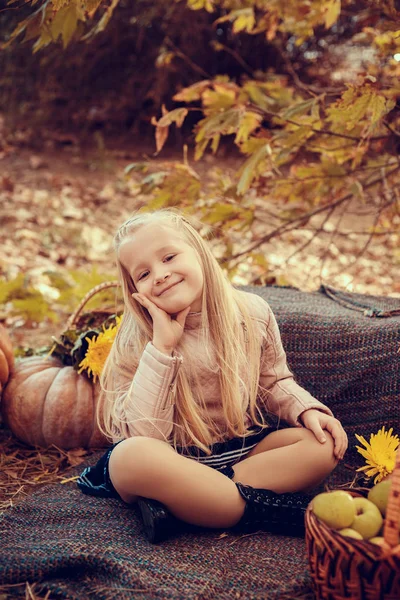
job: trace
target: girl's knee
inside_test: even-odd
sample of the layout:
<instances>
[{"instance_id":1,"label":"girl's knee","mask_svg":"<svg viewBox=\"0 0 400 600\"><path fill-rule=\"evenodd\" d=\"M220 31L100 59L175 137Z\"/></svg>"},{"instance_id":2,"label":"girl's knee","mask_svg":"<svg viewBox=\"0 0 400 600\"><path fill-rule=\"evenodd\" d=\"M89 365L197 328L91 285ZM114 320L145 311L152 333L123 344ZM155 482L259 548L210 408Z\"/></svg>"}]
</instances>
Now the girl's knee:
<instances>
[{"instance_id":1,"label":"girl's knee","mask_svg":"<svg viewBox=\"0 0 400 600\"><path fill-rule=\"evenodd\" d=\"M113 450L110 457L110 465L115 466L120 465L129 470L141 468L155 457L163 456L166 452L170 451L175 452L173 448L166 442L156 439L143 436L138 436L122 440Z\"/></svg>"},{"instance_id":2,"label":"girl's knee","mask_svg":"<svg viewBox=\"0 0 400 600\"><path fill-rule=\"evenodd\" d=\"M329 468L333 469L337 464L338 460L334 454L334 448L335 444L332 435L326 430L324 430L324 436L327 440L322 444L316 437L313 432L307 429L304 429L303 432L304 437L314 446L317 446L317 453L318 462L321 462Z\"/></svg>"},{"instance_id":3,"label":"girl's knee","mask_svg":"<svg viewBox=\"0 0 400 600\"><path fill-rule=\"evenodd\" d=\"M320 447L319 454L321 460L328 473L332 471L338 464L338 460L334 453L335 442L331 434L324 429L324 435L327 440L323 443L317 441Z\"/></svg>"},{"instance_id":4,"label":"girl's knee","mask_svg":"<svg viewBox=\"0 0 400 600\"><path fill-rule=\"evenodd\" d=\"M151 464L155 460L160 461L160 457L165 454L169 450L175 452L173 448L167 443L160 440L142 436L125 439L115 447L111 453L109 461L109 476L114 487L118 493L125 502L131 503L135 501L137 497L131 492L135 482L148 475Z\"/></svg>"}]
</instances>

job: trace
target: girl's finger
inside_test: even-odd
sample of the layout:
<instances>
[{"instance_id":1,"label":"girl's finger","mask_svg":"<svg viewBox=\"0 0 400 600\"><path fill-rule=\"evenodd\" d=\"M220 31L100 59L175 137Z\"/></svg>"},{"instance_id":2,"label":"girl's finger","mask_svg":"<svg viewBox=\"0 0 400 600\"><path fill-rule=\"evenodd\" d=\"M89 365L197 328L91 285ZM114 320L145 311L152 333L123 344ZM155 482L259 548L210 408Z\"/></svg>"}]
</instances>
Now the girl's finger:
<instances>
[{"instance_id":1,"label":"girl's finger","mask_svg":"<svg viewBox=\"0 0 400 600\"><path fill-rule=\"evenodd\" d=\"M341 433L341 429L338 425L335 424L330 428L330 432L333 438L334 442L334 453L337 458L341 458L343 455L343 438Z\"/></svg>"},{"instance_id":2,"label":"girl's finger","mask_svg":"<svg viewBox=\"0 0 400 600\"><path fill-rule=\"evenodd\" d=\"M343 458L348 446L348 441L347 436L344 430L340 424L338 427L338 439L340 439L340 446L338 455L341 459Z\"/></svg>"},{"instance_id":3,"label":"girl's finger","mask_svg":"<svg viewBox=\"0 0 400 600\"><path fill-rule=\"evenodd\" d=\"M316 423L314 423L312 429L310 428L314 434L316 438L319 442L324 443L326 442L326 438L324 434L323 430L318 422Z\"/></svg>"},{"instance_id":4,"label":"girl's finger","mask_svg":"<svg viewBox=\"0 0 400 600\"><path fill-rule=\"evenodd\" d=\"M346 447L342 440L336 447L335 445L335 453L338 458L342 459L346 451Z\"/></svg>"},{"instance_id":5,"label":"girl's finger","mask_svg":"<svg viewBox=\"0 0 400 600\"><path fill-rule=\"evenodd\" d=\"M134 293L133 292L132 296L135 299L139 302L144 305L145 304L149 302L147 298L146 297L141 295L142 294Z\"/></svg>"},{"instance_id":6,"label":"girl's finger","mask_svg":"<svg viewBox=\"0 0 400 600\"><path fill-rule=\"evenodd\" d=\"M150 301L145 297L139 294L132 294L132 298L133 296L141 305L149 311L150 315L152 315L153 310L154 306L152 302Z\"/></svg>"},{"instance_id":7,"label":"girl's finger","mask_svg":"<svg viewBox=\"0 0 400 600\"><path fill-rule=\"evenodd\" d=\"M326 428L331 434L333 438L334 442L334 453L337 458L342 458L344 454L345 450L345 433L340 423L336 420L332 420L327 423Z\"/></svg>"}]
</instances>

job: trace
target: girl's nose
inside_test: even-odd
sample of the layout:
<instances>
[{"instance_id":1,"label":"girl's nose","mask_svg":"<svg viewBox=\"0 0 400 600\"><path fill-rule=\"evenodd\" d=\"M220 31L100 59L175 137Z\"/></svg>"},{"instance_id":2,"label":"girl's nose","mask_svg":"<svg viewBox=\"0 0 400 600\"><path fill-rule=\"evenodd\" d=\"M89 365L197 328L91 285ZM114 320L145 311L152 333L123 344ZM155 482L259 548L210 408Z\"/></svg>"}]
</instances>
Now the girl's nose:
<instances>
[{"instance_id":1,"label":"girl's nose","mask_svg":"<svg viewBox=\"0 0 400 600\"><path fill-rule=\"evenodd\" d=\"M155 283L156 285L162 283L170 276L170 272L167 272L161 275L156 277L155 279Z\"/></svg>"}]
</instances>

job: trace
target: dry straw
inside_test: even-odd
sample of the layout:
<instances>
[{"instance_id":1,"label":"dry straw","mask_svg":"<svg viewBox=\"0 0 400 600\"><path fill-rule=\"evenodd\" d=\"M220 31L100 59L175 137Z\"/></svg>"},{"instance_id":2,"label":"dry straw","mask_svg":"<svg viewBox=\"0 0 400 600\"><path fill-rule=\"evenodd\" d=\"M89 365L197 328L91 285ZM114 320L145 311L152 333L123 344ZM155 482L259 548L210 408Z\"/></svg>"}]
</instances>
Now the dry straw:
<instances>
[{"instance_id":1,"label":"dry straw","mask_svg":"<svg viewBox=\"0 0 400 600\"><path fill-rule=\"evenodd\" d=\"M47 449L33 448L24 444L15 438L12 433L0 425L0 514L24 499L28 494L44 484L55 483L67 483L70 479L68 475L70 470L84 461L92 452L81 448L65 451L55 446L51 446Z\"/></svg>"},{"instance_id":2,"label":"dry straw","mask_svg":"<svg viewBox=\"0 0 400 600\"><path fill-rule=\"evenodd\" d=\"M0 586L0 600L14 600L18 599L23 600L51 600L50 591L44 592L42 588L41 584L36 583L30 584L28 581L23 583L6 585L4 586ZM10 595L7 594L8 591Z\"/></svg>"}]
</instances>

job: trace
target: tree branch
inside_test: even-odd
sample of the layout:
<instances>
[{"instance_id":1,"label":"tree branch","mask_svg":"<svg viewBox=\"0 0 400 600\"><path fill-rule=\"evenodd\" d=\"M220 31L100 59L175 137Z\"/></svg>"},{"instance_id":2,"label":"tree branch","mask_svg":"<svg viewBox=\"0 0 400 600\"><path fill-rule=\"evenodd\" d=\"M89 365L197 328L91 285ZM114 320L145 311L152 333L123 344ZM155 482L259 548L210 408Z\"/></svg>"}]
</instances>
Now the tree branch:
<instances>
[{"instance_id":1,"label":"tree branch","mask_svg":"<svg viewBox=\"0 0 400 600\"><path fill-rule=\"evenodd\" d=\"M339 88L320 88L312 85L306 84L300 79L286 53L278 45L277 48L283 59L286 67L292 77L294 81L296 86L306 91L311 95L324 93L322 94L336 95L341 94L346 88L343 87Z\"/></svg>"},{"instance_id":2,"label":"tree branch","mask_svg":"<svg viewBox=\"0 0 400 600\"><path fill-rule=\"evenodd\" d=\"M220 42L215 42L221 47L220 50L216 50L216 51L220 51L222 50L226 52L232 56L253 79L254 77L254 73L251 68L243 59L238 53Z\"/></svg>"},{"instance_id":3,"label":"tree branch","mask_svg":"<svg viewBox=\"0 0 400 600\"><path fill-rule=\"evenodd\" d=\"M320 229L315 230L315 231L311 238L304 243L297 249L287 258L286 259L284 264L288 264L291 259L295 256L300 253L306 248L310 245L323 229L324 226L331 216L335 209L334 207L328 210L326 215L320 227Z\"/></svg>"},{"instance_id":4,"label":"tree branch","mask_svg":"<svg viewBox=\"0 0 400 600\"><path fill-rule=\"evenodd\" d=\"M328 241L326 245L326 249L321 262L319 274L319 278L320 284L322 281L322 274L328 255L329 248L333 242L339 230L340 225L344 215L346 207L346 203L351 201L350 197L346 202L342 204L342 208L341 213L335 227L331 233Z\"/></svg>"},{"instance_id":5,"label":"tree branch","mask_svg":"<svg viewBox=\"0 0 400 600\"><path fill-rule=\"evenodd\" d=\"M388 123L384 120L383 119L383 123L386 128L392 133L393 133L395 136L400 137L400 132L399 132L395 129Z\"/></svg>"},{"instance_id":6,"label":"tree branch","mask_svg":"<svg viewBox=\"0 0 400 600\"><path fill-rule=\"evenodd\" d=\"M355 256L353 261L332 275L333 278L343 273L346 269L350 269L356 264L358 260L365 252L371 243L374 236L373 230L369 235L367 240L363 246ZM376 226L379 220L380 216L384 209L394 202L393 201L384 206L377 212L375 220L373 226L374 227Z\"/></svg>"},{"instance_id":7,"label":"tree branch","mask_svg":"<svg viewBox=\"0 0 400 600\"><path fill-rule=\"evenodd\" d=\"M246 249L233 255L229 259L225 259L223 263L240 258L240 257L249 253L272 239L297 228L303 223L306 224L314 216L332 208L339 206L348 200L353 198L354 194L350 192L337 200L327 205L322 206L310 212L295 218L282 224L271 232L264 236ZM364 190L368 189L372 187L382 180L382 174L362 186ZM385 177L388 178L395 173L400 171L400 165L392 169Z\"/></svg>"},{"instance_id":8,"label":"tree branch","mask_svg":"<svg viewBox=\"0 0 400 600\"><path fill-rule=\"evenodd\" d=\"M207 79L211 79L212 76L201 68L201 67L196 64L176 46L168 36L165 39L166 44L172 48L176 54L178 56L184 60L193 70L201 75Z\"/></svg>"},{"instance_id":9,"label":"tree branch","mask_svg":"<svg viewBox=\"0 0 400 600\"><path fill-rule=\"evenodd\" d=\"M307 127L315 133L337 137L344 139L347 139L359 142L366 139L373 140L379 140L388 138L388 136L378 136L367 138L360 137L356 136L352 136L348 134L339 133L328 130L322 129L317 129L311 126L311 125L299 123L290 119L288 119L276 113L269 111L258 106L250 103L249 102L248 107L253 111L262 116L264 115L276 118L298 127Z\"/></svg>"},{"instance_id":10,"label":"tree branch","mask_svg":"<svg viewBox=\"0 0 400 600\"><path fill-rule=\"evenodd\" d=\"M347 232L335 231L335 237L339 236L347 238L350 236L368 236L372 233L369 231L359 231L361 232L353 231L345 231ZM373 232L373 237L377 237L390 235L395 234L400 234L400 230L389 230L382 232ZM324 229L320 228L315 228L317 229L311 228L309 229L305 228L298 228L298 231L318 232L319 234L330 233Z\"/></svg>"}]
</instances>

